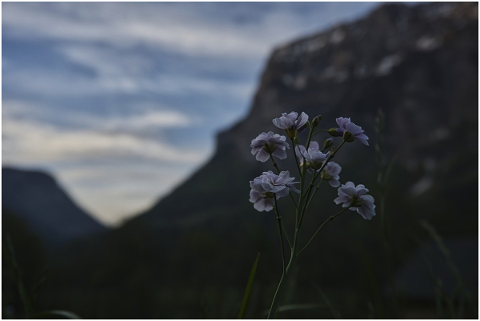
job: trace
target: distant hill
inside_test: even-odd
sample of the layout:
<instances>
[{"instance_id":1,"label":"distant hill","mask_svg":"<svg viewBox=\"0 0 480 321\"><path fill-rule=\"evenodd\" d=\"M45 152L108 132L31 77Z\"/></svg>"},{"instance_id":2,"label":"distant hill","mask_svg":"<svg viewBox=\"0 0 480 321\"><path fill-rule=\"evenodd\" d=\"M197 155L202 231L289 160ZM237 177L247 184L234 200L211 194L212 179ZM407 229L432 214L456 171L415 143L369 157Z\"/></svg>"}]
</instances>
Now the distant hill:
<instances>
[{"instance_id":1,"label":"distant hill","mask_svg":"<svg viewBox=\"0 0 480 321\"><path fill-rule=\"evenodd\" d=\"M101 232L107 229L83 210L76 204L72 200L57 182L49 175L42 172L21 170L10 168L2 168L2 200L3 222L5 222L8 216L23 222L44 244L48 249L58 248L72 241ZM9 225L3 225L3 231L8 233Z\"/></svg>"}]
</instances>

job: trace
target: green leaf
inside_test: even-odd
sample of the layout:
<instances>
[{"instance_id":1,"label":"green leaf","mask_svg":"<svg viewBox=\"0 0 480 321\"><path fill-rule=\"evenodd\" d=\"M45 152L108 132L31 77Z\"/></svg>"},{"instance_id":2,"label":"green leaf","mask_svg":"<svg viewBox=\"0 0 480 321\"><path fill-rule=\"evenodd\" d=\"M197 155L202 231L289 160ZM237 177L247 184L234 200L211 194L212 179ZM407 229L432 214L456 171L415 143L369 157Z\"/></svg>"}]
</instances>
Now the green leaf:
<instances>
[{"instance_id":1,"label":"green leaf","mask_svg":"<svg viewBox=\"0 0 480 321\"><path fill-rule=\"evenodd\" d=\"M243 319L248 302L253 282L255 276L258 263L260 254L259 252L258 254L252 268L244 295L243 301L242 304L239 315L238 316L239 319Z\"/></svg>"},{"instance_id":2,"label":"green leaf","mask_svg":"<svg viewBox=\"0 0 480 321\"><path fill-rule=\"evenodd\" d=\"M48 311L43 311L39 312L34 315L34 318L43 319L55 317L67 319L81 319L79 316L73 313L68 311L58 310L50 310Z\"/></svg>"}]
</instances>

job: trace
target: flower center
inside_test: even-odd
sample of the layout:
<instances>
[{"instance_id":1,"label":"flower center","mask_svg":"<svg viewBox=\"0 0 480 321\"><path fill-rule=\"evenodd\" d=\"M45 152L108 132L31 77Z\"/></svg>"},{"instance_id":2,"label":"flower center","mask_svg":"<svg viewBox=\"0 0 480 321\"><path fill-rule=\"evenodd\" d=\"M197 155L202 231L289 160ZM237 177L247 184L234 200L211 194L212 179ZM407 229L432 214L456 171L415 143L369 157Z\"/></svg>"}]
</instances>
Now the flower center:
<instances>
[{"instance_id":1,"label":"flower center","mask_svg":"<svg viewBox=\"0 0 480 321\"><path fill-rule=\"evenodd\" d=\"M275 194L271 192L268 192L264 194L264 198L268 198L266 199L270 198L272 198L276 195Z\"/></svg>"},{"instance_id":2,"label":"flower center","mask_svg":"<svg viewBox=\"0 0 480 321\"><path fill-rule=\"evenodd\" d=\"M357 197L359 196L354 195L350 200L350 205L354 207L360 207L362 204L363 203L361 198Z\"/></svg>"},{"instance_id":3,"label":"flower center","mask_svg":"<svg viewBox=\"0 0 480 321\"><path fill-rule=\"evenodd\" d=\"M332 179L332 177L329 172L324 169L322 172L321 177L324 180L328 181Z\"/></svg>"},{"instance_id":4,"label":"flower center","mask_svg":"<svg viewBox=\"0 0 480 321\"><path fill-rule=\"evenodd\" d=\"M273 153L277 148L277 146L273 143L268 143L270 144L265 144L265 148L264 146L265 151L269 153Z\"/></svg>"}]
</instances>

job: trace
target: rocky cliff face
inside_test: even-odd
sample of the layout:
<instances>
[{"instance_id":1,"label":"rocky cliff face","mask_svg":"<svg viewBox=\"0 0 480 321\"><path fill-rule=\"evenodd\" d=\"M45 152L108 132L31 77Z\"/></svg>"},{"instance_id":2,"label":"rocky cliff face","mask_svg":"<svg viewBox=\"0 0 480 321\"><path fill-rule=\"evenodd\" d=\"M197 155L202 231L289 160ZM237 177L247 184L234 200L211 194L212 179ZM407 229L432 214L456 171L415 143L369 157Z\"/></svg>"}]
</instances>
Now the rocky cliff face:
<instances>
[{"instance_id":1,"label":"rocky cliff face","mask_svg":"<svg viewBox=\"0 0 480 321\"><path fill-rule=\"evenodd\" d=\"M386 115L385 152L390 156L398 152L397 166L415 176L421 172L426 172L424 188L414 188L408 192L414 196L437 184L445 184L441 180L442 175L453 170L452 166L459 155L451 152L457 149L474 155L477 148L477 75L478 35L476 28L478 11L476 4L441 3L416 6L388 5L381 7L365 18L350 24L340 25L327 31L298 40L275 50L267 63L249 115L230 129L219 133L217 151L210 162L181 187L160 202L136 221L173 221L187 217L200 218L199 212L216 207L230 208L249 202L242 195L248 195L248 181L258 174L263 167L250 154L250 142L258 133L269 130L278 131L270 121L282 112L304 111L312 117L322 113L324 121L321 126L326 128L335 127L334 119L339 116L350 117L365 129L373 144L379 140L375 137L374 120L378 110L382 109ZM374 164L376 155L373 146L368 150L360 146L352 146L350 155L338 155L338 161L349 161L352 153L363 154ZM467 176L477 172L473 162ZM200 202L185 200L192 197ZM413 187L417 181L407 183ZM286 162L286 168L293 163Z\"/></svg>"}]
</instances>

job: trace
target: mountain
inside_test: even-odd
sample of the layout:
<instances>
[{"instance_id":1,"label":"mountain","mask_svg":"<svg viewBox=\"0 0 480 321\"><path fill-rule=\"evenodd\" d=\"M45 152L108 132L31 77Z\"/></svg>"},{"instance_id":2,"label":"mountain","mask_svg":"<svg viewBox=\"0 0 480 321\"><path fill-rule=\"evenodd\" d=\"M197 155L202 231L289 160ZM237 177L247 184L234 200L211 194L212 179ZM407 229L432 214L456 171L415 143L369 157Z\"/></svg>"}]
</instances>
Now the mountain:
<instances>
[{"instance_id":1,"label":"mountain","mask_svg":"<svg viewBox=\"0 0 480 321\"><path fill-rule=\"evenodd\" d=\"M55 272L59 281L42 300L44 308L61 306L87 318L231 318L236 316L251 267L257 253L261 254L247 317L261 318L269 304L281 273L278 235L274 213L257 213L249 201L249 181L271 167L269 163L258 163L250 152L250 143L259 133L270 130L281 133L271 122L283 112L304 111L312 118L320 114L324 117L318 128L325 129L335 127L335 117L350 117L370 138L370 148L357 143L347 144L334 160L342 166L341 182L365 183L380 206L381 195L385 194L385 211L377 206L377 216L371 221L365 221L356 213L341 216L328 226L299 260L297 275L291 279L288 303L322 303L313 283L322 288L334 306L341 307L342 318L398 317L388 300L382 315L371 283L386 288L390 279L405 280L398 295L407 316L435 317L435 287L421 289L428 294L426 301L418 303L408 290L415 287L414 278L403 277L420 245L433 239L419 222L426 221L446 240L478 237L478 3L430 3L413 6L390 4L382 6L363 18L292 42L274 50L267 63L248 115L232 127L218 134L216 152L209 161L186 182L151 208L110 233L100 246L92 247L85 256ZM338 211L333 201L338 192L326 184L314 199L305 218L303 243L327 217ZM284 312L282 318L332 318L329 308ZM292 207L286 197L279 202L287 230L292 231ZM377 178L380 164L384 170L392 168L386 188L378 185ZM464 283L475 296L477 278L469 272ZM375 128L379 109L383 111L385 128L379 136ZM287 160L278 162L281 169L288 169L296 176L291 153ZM478 252L469 246L461 256L478 260ZM451 263L443 257L435 258L435 264L456 264L457 254ZM474 319L478 311L476 306L464 310ZM314 138L321 142L328 136L320 135ZM420 303L427 314L418 314ZM386 239L392 251L386 253ZM414 267L425 263L415 259Z\"/></svg>"},{"instance_id":2,"label":"mountain","mask_svg":"<svg viewBox=\"0 0 480 321\"><path fill-rule=\"evenodd\" d=\"M374 144L377 140L375 133L375 118L379 108L386 114L386 148L400 153L399 165L410 173L423 167L434 168L429 175L434 178L439 171L447 171L456 155L438 148L442 145L450 151L458 146L455 134L461 133L463 153L477 150L476 130L478 113L477 106L477 31L473 28L477 21L477 7L475 3L465 4L444 3L415 6L391 5L383 6L363 19L350 24L340 25L327 31L298 40L275 50L269 59L248 116L231 128L218 134L217 151L210 161L188 181L134 221L161 224L180 222L188 217L199 219L199 212L216 208L233 208L249 202L238 195L248 194L248 181L258 174L260 168L270 168L256 162L250 153L250 140L263 131L279 131L272 123L272 119L292 110L307 112L311 118L322 113L324 121L321 125L327 128L336 126L334 119L340 116L351 117L354 122L363 126ZM351 154L364 153L374 164L376 155L374 148L367 149L353 145ZM338 155L339 162L347 160L350 155ZM434 181L427 185L432 186L440 182ZM454 144L445 145L449 140Z\"/></svg>"},{"instance_id":3,"label":"mountain","mask_svg":"<svg viewBox=\"0 0 480 321\"><path fill-rule=\"evenodd\" d=\"M13 220L22 221L41 241L48 249L55 249L61 247L72 241L87 237L97 233L104 232L106 228L84 211L66 194L61 186L49 175L43 172L22 170L3 167L2 172L2 200L3 222ZM9 225L4 225L4 234L9 232Z\"/></svg>"},{"instance_id":4,"label":"mountain","mask_svg":"<svg viewBox=\"0 0 480 321\"><path fill-rule=\"evenodd\" d=\"M335 158L342 167L341 180L365 184L379 203L382 188L377 184L378 154L375 147L380 141L375 120L381 109L385 116L382 149L383 169L393 164L387 189L385 211L368 223L356 215L344 216L326 229L299 264L302 270L297 279L297 287L302 289L295 302L308 302L312 280L328 289L342 288L363 298L361 291L371 291L363 273L351 273L352 266L363 267L366 252L380 281L386 284L388 275L383 247L382 216L384 216L393 253L392 264L394 273L400 273L418 247L418 239L427 241L429 236L418 222L426 219L445 237L467 236L478 237L477 193L478 161L478 7L476 3L433 3L414 6L391 4L382 6L363 19L308 36L275 49L267 63L248 115L232 127L218 134L216 151L210 161L181 186L144 213L133 219L117 231L120 246L113 248L117 270L140 289L152 283L176 288L189 285L200 293L213 284L243 287L256 253L261 252L262 257L256 279L267 299L252 309L264 308L273 293L272 285L279 279L279 257L276 224L273 213L257 213L248 201L249 181L272 166L257 162L250 152L250 141L263 131L281 132L271 122L283 112L304 111L312 118L320 114L324 117L318 128L335 128L335 117L348 117L364 128L372 146L349 144ZM327 217L338 210L332 201L336 194L335 189L325 189L312 203L304 231L308 236ZM178 313L167 296L163 313L169 317L192 317ZM287 200L281 200L282 215L287 223L292 221L292 209ZM292 156L279 163L280 167L295 172ZM129 256L136 264L118 267ZM431 288L430 303L435 301L435 289ZM473 250L465 256L479 257ZM327 136L318 136L321 143ZM467 284L476 284L471 278Z\"/></svg>"}]
</instances>

